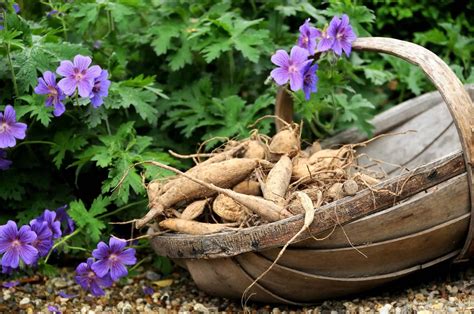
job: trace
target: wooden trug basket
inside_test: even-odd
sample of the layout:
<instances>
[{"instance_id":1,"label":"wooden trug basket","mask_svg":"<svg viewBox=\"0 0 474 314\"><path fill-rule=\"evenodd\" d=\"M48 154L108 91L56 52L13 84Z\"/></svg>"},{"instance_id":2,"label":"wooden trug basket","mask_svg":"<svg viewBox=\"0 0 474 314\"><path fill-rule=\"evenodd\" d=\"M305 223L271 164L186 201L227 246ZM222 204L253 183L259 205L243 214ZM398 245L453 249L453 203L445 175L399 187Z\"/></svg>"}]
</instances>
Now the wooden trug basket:
<instances>
[{"instance_id":1,"label":"wooden trug basket","mask_svg":"<svg viewBox=\"0 0 474 314\"><path fill-rule=\"evenodd\" d=\"M367 189L356 194L326 205L318 211L310 228L312 234L321 238L330 233L337 221L345 228L338 227L326 240L316 241L306 231L287 250L275 266L249 292L253 301L294 304L309 303L331 298L362 292L447 260L465 261L474 256L473 189L472 168L474 164L474 106L466 90L450 69L438 56L418 45L394 39L374 38L358 38L353 44L354 50L388 53L420 66L438 90L410 100L379 115L374 120L377 134L415 129L418 133L380 138L361 150L378 159L405 166L411 170L399 175L399 168L387 165L385 170L390 174L390 178L376 186L377 190L385 189L398 193L398 197L390 193L374 192ZM151 239L152 246L159 255L168 256L187 268L199 288L213 295L239 299L247 287L270 266L284 244L300 230L303 224L303 214L279 221L236 231L200 236L173 234L157 236ZM326 141L324 145L358 142L364 139L359 133L349 130ZM278 97L276 112L282 117L291 118L291 105ZM467 90L474 96L474 87Z\"/></svg>"}]
</instances>

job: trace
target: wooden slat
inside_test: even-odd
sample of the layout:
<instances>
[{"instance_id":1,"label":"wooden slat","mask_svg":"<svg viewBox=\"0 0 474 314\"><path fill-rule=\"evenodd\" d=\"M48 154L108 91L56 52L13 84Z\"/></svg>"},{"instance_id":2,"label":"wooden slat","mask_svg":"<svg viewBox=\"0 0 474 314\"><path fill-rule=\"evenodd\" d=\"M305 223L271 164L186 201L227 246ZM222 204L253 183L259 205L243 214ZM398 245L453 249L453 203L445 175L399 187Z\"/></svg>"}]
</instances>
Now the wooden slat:
<instances>
[{"instance_id":1,"label":"wooden slat","mask_svg":"<svg viewBox=\"0 0 474 314\"><path fill-rule=\"evenodd\" d=\"M389 131L395 134L410 131L416 131L403 134L384 137L376 140L369 145L358 149L358 153L364 153L373 158L386 162L380 165L388 172L391 172L400 168L393 165L387 164L403 165L407 164L421 154L427 154L427 149L433 149L432 144L453 123L446 106L438 104L401 125ZM438 153L441 157L461 149L458 135L454 131L454 137L450 139L455 145L449 145L449 147L435 146L441 150ZM373 163L362 157L359 164L364 165L368 163ZM440 157L425 161L426 164ZM419 166L424 163L421 163L413 166ZM398 175L401 171L395 171Z\"/></svg>"},{"instance_id":2,"label":"wooden slat","mask_svg":"<svg viewBox=\"0 0 474 314\"><path fill-rule=\"evenodd\" d=\"M330 249L335 248L350 247L349 239L353 245L361 245L389 240L409 235L438 225L466 214L470 212L468 184L466 174L462 174L443 183L425 192L420 193L406 201L382 211L355 221L344 226L344 232L340 226L335 229L331 236L324 240L320 241L316 241L311 238L292 245L292 247L301 248L309 248Z\"/></svg>"},{"instance_id":3,"label":"wooden slat","mask_svg":"<svg viewBox=\"0 0 474 314\"><path fill-rule=\"evenodd\" d=\"M316 213L314 221L310 227L312 234L318 234L331 229L336 221L345 224L382 210L391 206L397 202L447 180L464 172L465 168L462 154L458 153L421 167L411 173L388 180L378 185L377 188L399 193L395 198L391 193L380 191L376 193L366 190L359 192L356 196L347 198L328 204ZM169 235L158 236L151 239L153 246L159 255L163 255L173 258L214 258L232 256L247 252L281 246L294 236L302 226L304 217L299 215L290 218L261 226L203 236ZM303 240L309 237L308 233L303 233L297 240Z\"/></svg>"},{"instance_id":4,"label":"wooden slat","mask_svg":"<svg viewBox=\"0 0 474 314\"><path fill-rule=\"evenodd\" d=\"M470 213L462 216L432 228L407 236L395 239L356 247L357 250L351 247L335 249L299 249L291 248L287 249L277 263L296 270L319 275L341 277L357 277L377 275L396 271L429 261L446 254L456 249L460 249L468 230ZM261 254L273 261L279 253L280 249L263 250Z\"/></svg>"},{"instance_id":5,"label":"wooden slat","mask_svg":"<svg viewBox=\"0 0 474 314\"><path fill-rule=\"evenodd\" d=\"M459 249L427 263L415 266L399 271L382 275L353 278L341 278L315 275L291 269L277 264L261 279L257 282L262 286L283 298L291 300L295 302L311 302L344 296L356 293L360 293L374 288L403 277L414 272L451 259L459 253ZM262 256L257 253L246 253L235 258L241 266L252 278L256 278L271 266L271 261ZM259 301L256 297L250 300Z\"/></svg>"},{"instance_id":6,"label":"wooden slat","mask_svg":"<svg viewBox=\"0 0 474 314\"><path fill-rule=\"evenodd\" d=\"M196 285L202 290L211 295L229 298L240 298L244 290L252 283L253 279L231 258L221 258L223 259L201 260L185 260L186 265ZM249 292L255 296L260 302L295 304L290 300L280 297L264 288L257 283Z\"/></svg>"}]
</instances>

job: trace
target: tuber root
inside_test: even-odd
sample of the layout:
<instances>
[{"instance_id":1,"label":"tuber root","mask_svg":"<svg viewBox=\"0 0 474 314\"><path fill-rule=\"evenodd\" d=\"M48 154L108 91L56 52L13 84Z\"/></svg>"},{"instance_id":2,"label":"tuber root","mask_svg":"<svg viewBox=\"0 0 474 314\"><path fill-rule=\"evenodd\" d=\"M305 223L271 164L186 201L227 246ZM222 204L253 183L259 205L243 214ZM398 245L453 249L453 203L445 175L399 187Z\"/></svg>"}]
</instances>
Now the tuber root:
<instances>
[{"instance_id":1,"label":"tuber root","mask_svg":"<svg viewBox=\"0 0 474 314\"><path fill-rule=\"evenodd\" d=\"M292 164L291 159L286 155L282 155L280 159L274 166L269 173L266 180L263 191L263 195L265 199L270 200L280 205L284 203L285 199L285 195L287 191L291 178L292 172Z\"/></svg>"},{"instance_id":2,"label":"tuber root","mask_svg":"<svg viewBox=\"0 0 474 314\"><path fill-rule=\"evenodd\" d=\"M223 224L205 223L187 220L176 218L170 218L160 222L159 225L162 228L167 229L178 232L195 235L201 235L214 233L230 229L228 224Z\"/></svg>"}]
</instances>

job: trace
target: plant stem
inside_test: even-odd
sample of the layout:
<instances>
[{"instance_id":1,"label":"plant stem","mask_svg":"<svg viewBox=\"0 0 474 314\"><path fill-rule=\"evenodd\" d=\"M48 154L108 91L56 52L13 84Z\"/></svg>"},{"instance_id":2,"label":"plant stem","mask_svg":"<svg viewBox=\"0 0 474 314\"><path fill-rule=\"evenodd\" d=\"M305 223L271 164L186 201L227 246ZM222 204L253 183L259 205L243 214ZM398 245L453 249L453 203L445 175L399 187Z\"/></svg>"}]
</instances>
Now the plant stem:
<instances>
[{"instance_id":1,"label":"plant stem","mask_svg":"<svg viewBox=\"0 0 474 314\"><path fill-rule=\"evenodd\" d=\"M15 149L23 145L34 144L44 144L54 146L58 145L57 144L53 142L47 141L35 140L33 141L25 141L20 143L15 146Z\"/></svg>"},{"instance_id":2,"label":"plant stem","mask_svg":"<svg viewBox=\"0 0 474 314\"><path fill-rule=\"evenodd\" d=\"M44 262L47 263L48 260L50 256L54 249L55 249L59 246L64 243L72 237L74 236L82 230L82 228L77 228L75 231L68 235L62 238L59 242L55 243L51 249L46 257Z\"/></svg>"},{"instance_id":3,"label":"plant stem","mask_svg":"<svg viewBox=\"0 0 474 314\"><path fill-rule=\"evenodd\" d=\"M145 258L141 260L128 270L130 271L128 272L131 272L137 268L146 261L149 259L147 258Z\"/></svg>"},{"instance_id":4,"label":"plant stem","mask_svg":"<svg viewBox=\"0 0 474 314\"><path fill-rule=\"evenodd\" d=\"M11 73L14 89L16 98L17 97L19 97L18 85L17 84L16 77L11 56L11 49L10 42L7 42L6 45L7 55L9 67ZM8 29L6 13L4 15L4 31L6 32Z\"/></svg>"},{"instance_id":5,"label":"plant stem","mask_svg":"<svg viewBox=\"0 0 474 314\"><path fill-rule=\"evenodd\" d=\"M103 218L111 216L116 214L124 210L137 205L144 204L148 201L145 199L146 200L142 200L131 203L128 204L118 208L115 210L111 212L106 213L102 215L97 216L97 218Z\"/></svg>"},{"instance_id":6,"label":"plant stem","mask_svg":"<svg viewBox=\"0 0 474 314\"><path fill-rule=\"evenodd\" d=\"M67 245L67 248L75 250L84 251L86 251L87 253L88 250L84 248L72 246Z\"/></svg>"},{"instance_id":7,"label":"plant stem","mask_svg":"<svg viewBox=\"0 0 474 314\"><path fill-rule=\"evenodd\" d=\"M104 121L105 119L106 128L109 136L112 135L108 119L108 117L106 114Z\"/></svg>"},{"instance_id":8,"label":"plant stem","mask_svg":"<svg viewBox=\"0 0 474 314\"><path fill-rule=\"evenodd\" d=\"M228 51L229 69L229 74L230 84L233 84L234 79L235 67L235 63L233 53L233 51L231 50Z\"/></svg>"}]
</instances>

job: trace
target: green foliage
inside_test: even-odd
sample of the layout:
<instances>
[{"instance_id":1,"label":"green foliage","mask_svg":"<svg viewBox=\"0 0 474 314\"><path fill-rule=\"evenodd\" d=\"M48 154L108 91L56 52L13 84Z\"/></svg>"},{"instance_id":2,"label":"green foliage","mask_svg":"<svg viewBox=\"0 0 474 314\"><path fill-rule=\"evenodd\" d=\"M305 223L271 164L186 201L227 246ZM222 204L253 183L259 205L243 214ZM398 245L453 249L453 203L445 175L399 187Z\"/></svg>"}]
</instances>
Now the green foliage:
<instances>
[{"instance_id":1,"label":"green foliage","mask_svg":"<svg viewBox=\"0 0 474 314\"><path fill-rule=\"evenodd\" d=\"M69 214L74 220L77 225L81 230L93 242L97 242L100 240L102 232L101 231L106 227L103 221L98 218L97 216L107 211L106 207L110 205L110 199L100 196L94 200L89 210L87 210L84 204L81 200L74 201L70 203L70 207Z\"/></svg>"}]
</instances>

